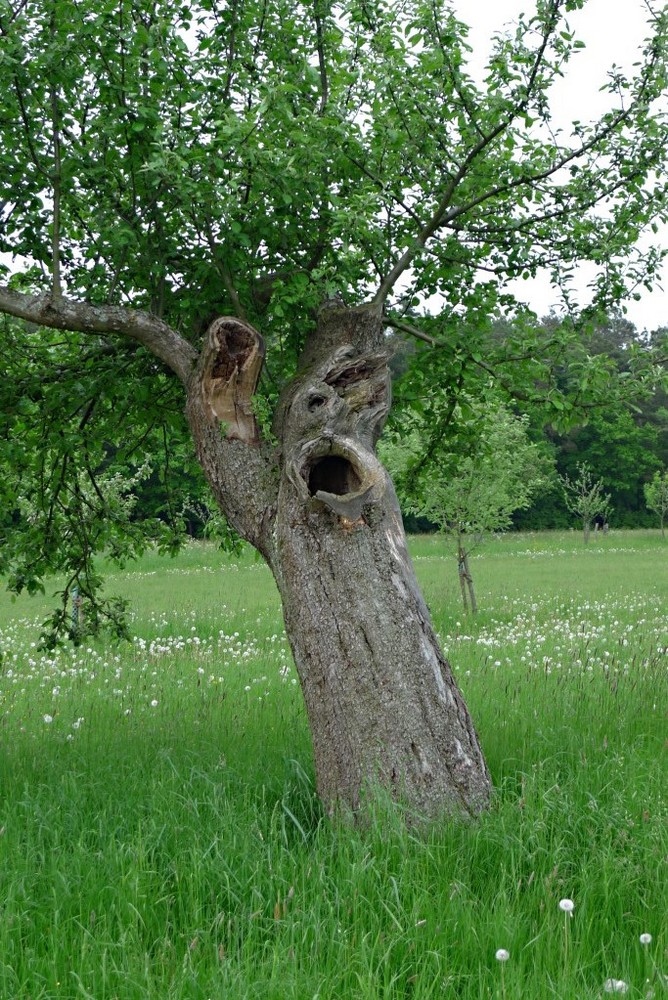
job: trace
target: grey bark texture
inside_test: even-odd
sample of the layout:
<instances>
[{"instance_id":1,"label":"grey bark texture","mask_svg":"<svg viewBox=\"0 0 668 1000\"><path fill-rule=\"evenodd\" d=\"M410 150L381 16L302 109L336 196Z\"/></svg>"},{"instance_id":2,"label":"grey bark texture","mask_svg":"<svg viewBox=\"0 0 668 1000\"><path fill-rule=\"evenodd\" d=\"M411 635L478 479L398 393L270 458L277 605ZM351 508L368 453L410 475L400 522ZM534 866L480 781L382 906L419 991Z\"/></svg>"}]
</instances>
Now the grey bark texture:
<instances>
[{"instance_id":1,"label":"grey bark texture","mask_svg":"<svg viewBox=\"0 0 668 1000\"><path fill-rule=\"evenodd\" d=\"M469 611L469 598L470 602L471 613L476 614L478 610L477 600L467 552L463 544L462 536L459 536L457 546L458 544L457 562L458 560L458 572L465 613Z\"/></svg>"},{"instance_id":2,"label":"grey bark texture","mask_svg":"<svg viewBox=\"0 0 668 1000\"><path fill-rule=\"evenodd\" d=\"M91 305L60 296L56 299L50 294L30 295L14 291L6 286L0 286L0 311L36 324L52 328L81 332L85 334L100 333L119 333L141 344L162 361L185 383L188 379L197 355L193 347L174 330L153 314L138 310L112 305Z\"/></svg>"},{"instance_id":3,"label":"grey bark texture","mask_svg":"<svg viewBox=\"0 0 668 1000\"><path fill-rule=\"evenodd\" d=\"M228 371L223 340L201 365L189 393L188 412L202 465L229 520L266 556L281 594L286 629L303 690L312 735L318 791L327 807L357 809L378 784L421 816L448 812L477 813L489 804L490 780L475 730L448 663L441 652L407 550L398 502L390 480L375 454L375 446L390 406L390 380L380 307L349 309L335 305L322 310L315 334L306 345L297 374L280 400L273 428L279 445L273 455L258 442L223 439L208 396L211 370Z\"/></svg>"}]
</instances>

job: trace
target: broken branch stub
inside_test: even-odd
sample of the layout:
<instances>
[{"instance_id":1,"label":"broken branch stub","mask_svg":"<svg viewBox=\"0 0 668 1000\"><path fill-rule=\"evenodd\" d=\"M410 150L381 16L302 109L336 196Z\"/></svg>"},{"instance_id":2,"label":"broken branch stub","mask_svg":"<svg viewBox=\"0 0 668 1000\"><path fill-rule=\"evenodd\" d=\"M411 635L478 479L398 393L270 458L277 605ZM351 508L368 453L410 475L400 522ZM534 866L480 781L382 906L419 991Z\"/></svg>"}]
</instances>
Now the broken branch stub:
<instances>
[{"instance_id":1,"label":"broken branch stub","mask_svg":"<svg viewBox=\"0 0 668 1000\"><path fill-rule=\"evenodd\" d=\"M247 444L259 444L259 432L252 405L252 398L256 389L265 355L264 340L251 325L235 317L222 317L215 320L208 329L200 359L199 378L205 411L211 421L217 419L226 425L226 436L231 439L237 439Z\"/></svg>"}]
</instances>

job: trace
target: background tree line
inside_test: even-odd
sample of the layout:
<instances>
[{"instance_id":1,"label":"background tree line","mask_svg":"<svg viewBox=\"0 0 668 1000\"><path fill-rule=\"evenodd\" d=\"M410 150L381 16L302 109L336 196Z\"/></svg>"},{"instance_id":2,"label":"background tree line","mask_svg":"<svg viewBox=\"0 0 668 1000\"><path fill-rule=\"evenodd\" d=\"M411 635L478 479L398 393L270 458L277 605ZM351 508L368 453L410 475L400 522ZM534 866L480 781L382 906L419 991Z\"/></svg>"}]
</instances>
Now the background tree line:
<instances>
[{"instance_id":1,"label":"background tree line","mask_svg":"<svg viewBox=\"0 0 668 1000\"><path fill-rule=\"evenodd\" d=\"M644 489L655 473L668 467L668 395L665 384L659 380L656 386L623 407L616 399L593 407L570 427L560 427L550 423L541 426L539 422L532 425L533 440L544 442L554 459L557 476L575 478L579 464L586 462L595 478L602 480L610 496L611 524L620 527L648 527L657 525L657 515L647 508ZM582 334L591 353L605 359L622 380L629 379L642 356L664 368L668 350L668 331L662 327L648 335L637 330L632 323L617 314L591 324ZM557 482L552 489L536 495L530 507L515 514L514 523L516 527L542 529L570 527L574 523Z\"/></svg>"},{"instance_id":2,"label":"background tree line","mask_svg":"<svg viewBox=\"0 0 668 1000\"><path fill-rule=\"evenodd\" d=\"M527 498L520 489L516 494L517 502L503 526L527 530L560 529L574 527L574 518L566 503L562 480L577 478L578 470L585 462L595 480L601 480L610 498L611 524L618 527L650 527L658 525L657 513L648 507L644 488L668 466L668 395L664 376L668 351L668 331L662 326L650 334L639 330L619 313L584 319L576 324L552 315L537 323L538 339L546 343L556 330L563 346L565 327L570 327L572 340L554 370L554 385L548 385L539 377L520 388L491 372L481 396L484 412L488 412L490 398L523 420L527 439L542 457L541 486ZM432 479L448 479L476 441L488 441L493 453L488 474L500 476L493 425L474 420L475 434L462 432L472 405L469 398L457 415L449 415L462 439L456 446L434 435L426 448L413 454L412 462L404 462L400 476L407 529L414 532L434 530L434 520L414 512L411 502L416 492L416 477L421 473ZM490 329L490 344L517 336L512 323L496 320ZM410 395L411 378L405 371L411 366L399 360L398 396ZM394 447L401 452L402 417L399 409L393 426L396 436ZM573 385L573 372L582 375L583 386ZM631 397L623 398L624 386L634 385ZM516 368L521 368L526 359L517 358ZM584 371L585 354L591 370ZM401 377L406 376L407 386L402 386Z\"/></svg>"}]
</instances>

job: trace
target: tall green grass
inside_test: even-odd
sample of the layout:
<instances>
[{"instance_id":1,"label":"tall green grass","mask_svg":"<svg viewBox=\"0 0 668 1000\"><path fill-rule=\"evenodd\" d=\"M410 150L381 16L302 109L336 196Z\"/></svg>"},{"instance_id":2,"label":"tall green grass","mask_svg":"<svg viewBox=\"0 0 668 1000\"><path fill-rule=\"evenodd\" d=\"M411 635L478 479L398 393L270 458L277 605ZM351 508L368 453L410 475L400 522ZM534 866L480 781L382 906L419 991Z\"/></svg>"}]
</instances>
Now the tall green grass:
<instances>
[{"instance_id":1,"label":"tall green grass","mask_svg":"<svg viewBox=\"0 0 668 1000\"><path fill-rule=\"evenodd\" d=\"M0 997L186 1000L397 998L596 998L623 981L630 997L665 996L668 969L666 749L668 614L668 549L653 532L595 537L586 550L577 534L509 536L483 547L472 565L482 608L476 620L460 610L454 559L442 539L415 539L416 566L437 626L478 727L495 782L494 807L475 824L444 821L420 832L405 826L395 810L378 800L370 823L360 831L326 819L314 794L309 735L270 575L249 553L234 561L207 546L193 545L171 563L150 555L127 574L111 574L107 587L132 599L134 643L116 648L100 642L46 656L34 645L48 602L0 601ZM563 897L575 901L573 918L558 908ZM504 964L494 958L500 947L511 953Z\"/></svg>"}]
</instances>

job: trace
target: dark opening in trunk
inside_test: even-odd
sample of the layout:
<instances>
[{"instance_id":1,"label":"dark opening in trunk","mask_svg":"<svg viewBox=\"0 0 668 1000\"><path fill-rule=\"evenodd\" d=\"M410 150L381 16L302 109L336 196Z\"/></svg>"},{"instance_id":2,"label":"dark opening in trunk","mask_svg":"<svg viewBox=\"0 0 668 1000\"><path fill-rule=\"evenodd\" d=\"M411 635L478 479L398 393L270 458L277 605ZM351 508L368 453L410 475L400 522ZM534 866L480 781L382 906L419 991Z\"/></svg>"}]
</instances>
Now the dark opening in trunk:
<instances>
[{"instance_id":1,"label":"dark opening in trunk","mask_svg":"<svg viewBox=\"0 0 668 1000\"><path fill-rule=\"evenodd\" d=\"M353 465L348 459L335 455L327 455L315 460L308 470L308 486L310 494L314 496L320 491L342 496L357 491L361 485L361 479Z\"/></svg>"}]
</instances>

